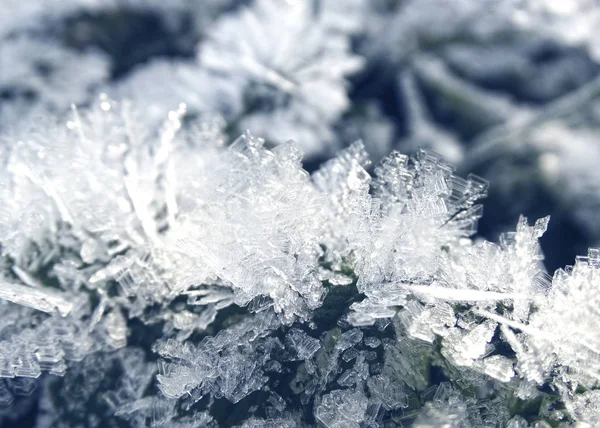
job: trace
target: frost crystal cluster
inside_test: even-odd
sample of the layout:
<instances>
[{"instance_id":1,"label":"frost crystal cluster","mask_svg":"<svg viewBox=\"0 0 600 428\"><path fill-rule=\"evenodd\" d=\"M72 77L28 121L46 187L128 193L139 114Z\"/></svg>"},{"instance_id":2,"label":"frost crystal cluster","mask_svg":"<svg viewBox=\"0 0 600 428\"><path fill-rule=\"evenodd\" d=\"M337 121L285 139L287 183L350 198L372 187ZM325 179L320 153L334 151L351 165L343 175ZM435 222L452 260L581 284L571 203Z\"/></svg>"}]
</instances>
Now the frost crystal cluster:
<instances>
[{"instance_id":1,"label":"frost crystal cluster","mask_svg":"<svg viewBox=\"0 0 600 428\"><path fill-rule=\"evenodd\" d=\"M3 258L0 374L6 381L5 405L20 399L13 382L22 378L39 388L46 421L69 420L49 390L70 387L70 375L88 377L91 364L100 376L94 388L87 386L70 411L100 406L90 421L114 417L134 425L189 424L256 426L320 424L327 427L380 426L412 421L417 426L435 426L442 421L474 426L508 424L518 401L541 400L549 421L592 421L599 416L584 403L594 399L600 374L597 299L600 257L596 249L550 279L543 266L538 241L547 227L548 219L539 220L531 227L523 217L514 232L502 236L499 244L472 240L488 184L476 175L462 179L437 154L423 149L410 158L394 151L369 173L365 168L370 161L359 141L310 175L301 167L302 154L293 140L268 150L263 140L248 133L225 145L222 122L210 117L198 118L195 125L181 130L186 113L183 105L169 113L163 124L155 128L140 127L136 105L102 97L94 108L73 111L68 119L17 135L9 135L3 159L1 227ZM117 365L121 374L107 386L101 372ZM447 380L431 388L433 367ZM228 414L243 402L244 412Z\"/></svg>"},{"instance_id":2,"label":"frost crystal cluster","mask_svg":"<svg viewBox=\"0 0 600 428\"><path fill-rule=\"evenodd\" d=\"M600 425L600 254L598 148L595 139L600 129L600 51L594 30L600 11L594 1L504 0L205 0L62 0L57 2L0 0L0 427L349 428L434 427L592 427ZM554 269L575 248L580 251L572 266ZM492 220L483 215L482 202L487 198Z\"/></svg>"}]
</instances>

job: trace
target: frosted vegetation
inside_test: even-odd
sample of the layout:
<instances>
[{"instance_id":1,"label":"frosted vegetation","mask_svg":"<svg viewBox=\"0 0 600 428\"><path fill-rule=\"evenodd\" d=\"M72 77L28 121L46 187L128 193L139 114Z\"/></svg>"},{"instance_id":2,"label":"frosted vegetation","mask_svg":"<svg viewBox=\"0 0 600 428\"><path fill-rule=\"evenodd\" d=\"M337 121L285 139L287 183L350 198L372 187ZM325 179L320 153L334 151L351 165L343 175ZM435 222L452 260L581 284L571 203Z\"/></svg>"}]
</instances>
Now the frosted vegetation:
<instances>
[{"instance_id":1,"label":"frosted vegetation","mask_svg":"<svg viewBox=\"0 0 600 428\"><path fill-rule=\"evenodd\" d=\"M490 242L476 234L489 188L487 179L457 170L478 169L495 160L530 152L543 180L565 207L582 206L572 210L594 242L599 235L596 206L600 199L595 142L598 82L590 77L571 91L560 89L559 76L528 94L548 102L528 103L473 84L499 65L532 76L538 73L522 52L492 44L501 36L538 38L585 51L591 64L599 57L593 27L600 13L586 0L562 7L543 1L458 1L450 7L442 0L317 2L264 0L187 2L132 1L62 1L49 11L40 1L0 0L0 10L12 9L13 19L0 14L0 298L0 426L23 423L38 427L325 427L330 428L599 426L600 415L600 249L593 248L562 269L547 271L540 240L550 225L550 217L519 221ZM159 15L166 29L176 31L184 14L197 32L179 57L156 55L119 70L114 55L95 46L71 46L49 30L76 16L114 13L120 9ZM371 89L377 96L356 96L351 88L370 67L383 67L382 80L398 91L406 121L403 138L379 98L389 87ZM456 133L439 124L428 97L433 87L442 101L456 100L455 111L471 126ZM522 170L502 163L489 169L518 177ZM561 26L566 22L586 23L576 35ZM501 52L472 61L484 49ZM510 188L510 178L498 173L497 180ZM319 157L327 161L308 168Z\"/></svg>"}]
</instances>

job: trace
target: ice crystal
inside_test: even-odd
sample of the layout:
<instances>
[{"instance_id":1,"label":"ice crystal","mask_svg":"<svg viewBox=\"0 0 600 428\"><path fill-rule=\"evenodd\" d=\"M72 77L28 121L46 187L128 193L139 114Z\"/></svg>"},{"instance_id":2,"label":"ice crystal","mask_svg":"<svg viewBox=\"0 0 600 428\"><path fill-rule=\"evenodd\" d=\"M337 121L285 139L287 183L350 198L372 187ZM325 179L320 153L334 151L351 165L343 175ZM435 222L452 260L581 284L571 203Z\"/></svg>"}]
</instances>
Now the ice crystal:
<instances>
[{"instance_id":1,"label":"ice crystal","mask_svg":"<svg viewBox=\"0 0 600 428\"><path fill-rule=\"evenodd\" d=\"M440 156L424 148L411 157L393 151L368 173L369 161L362 142L355 143L310 175L302 168L302 153L292 140L268 150L264 140L247 132L227 146L222 118L200 114L186 127L186 106L174 106L162 123L147 122L132 102L114 102L103 94L93 108L77 109L66 120L3 136L10 144L2 154L0 228L3 262L0 295L3 315L0 319L0 378L33 378L45 398L56 385L71 385L78 375L94 375L68 411L75 414L99 401L108 411L83 417L92 425L109 415L134 426L191 426L198 421L207 426L290 426L315 423L330 427L379 426L385 422L407 420L419 426L435 426L443 421L453 426L491 426L509 422L513 400L540 399L540 412L555 420L596 421L597 414L584 408L594 402L599 375L596 297L600 252L593 248L572 267L557 271L553 279L546 273L538 240L548 227L548 217L531 225L522 216L514 232L501 235L499 244L473 239L488 183L474 175L461 179ZM51 399L41 399L47 425L66 417ZM223 415L222 404L243 406L256 399L243 415ZM10 405L21 396L0 389L0 398ZM428 387L437 369L450 382ZM101 378L110 369L121 373L116 381ZM159 356L158 368L148 362L150 349ZM61 380L42 376L42 372L65 377Z\"/></svg>"},{"instance_id":2,"label":"ice crystal","mask_svg":"<svg viewBox=\"0 0 600 428\"><path fill-rule=\"evenodd\" d=\"M159 354L173 362L162 362L159 366L158 384L162 392L169 398L177 398L187 394L199 401L206 393L218 397L222 396L236 403L253 391L260 389L267 380L263 367L270 358L270 353L276 350L281 344L273 338L265 337L277 324L271 313L264 315L260 315L234 327L222 331L215 337L207 337L196 347L171 341L157 345L156 350Z\"/></svg>"},{"instance_id":3,"label":"ice crystal","mask_svg":"<svg viewBox=\"0 0 600 428\"><path fill-rule=\"evenodd\" d=\"M394 314L385 308L404 305L407 296L420 288L412 288L421 284L431 285L436 273L437 260L440 255L440 248L451 245L472 234L481 211L479 206L472 204L485 194L487 183L472 175L466 180L452 174L452 168L431 152L421 151L412 159L398 153L393 153L382 161L381 165L375 168L375 178L373 184L373 196L368 194L370 178L361 165L361 160L366 156L361 146L357 145L318 172L315 178L317 185L340 184L329 194L337 196L331 202L333 221L336 235L348 229L347 236L336 237L337 241L344 240L343 252L335 251L335 243L331 243L332 259L340 261L352 251L358 280L357 287L368 299L354 305L357 313L352 316L356 324L371 324L379 317L385 318ZM344 172L341 161L346 162L346 155L349 161Z\"/></svg>"},{"instance_id":4,"label":"ice crystal","mask_svg":"<svg viewBox=\"0 0 600 428\"><path fill-rule=\"evenodd\" d=\"M557 363L570 368L569 373L564 375L566 379L588 386L594 386L600 379L600 368L597 363L600 343L597 325L600 319L597 309L597 289L600 279L600 250L591 248L587 257L578 257L574 266L564 270L560 269L555 273L546 306L532 315L530 326L531 345L537 348L537 352L546 355L551 353L556 356Z\"/></svg>"},{"instance_id":5,"label":"ice crystal","mask_svg":"<svg viewBox=\"0 0 600 428\"><path fill-rule=\"evenodd\" d=\"M347 427L358 428L365 418L365 413L367 409L368 401L364 395L356 392L351 392L347 390L334 390L329 394L325 395L322 402L316 410L316 418L325 426L329 428L338 428Z\"/></svg>"},{"instance_id":6,"label":"ice crystal","mask_svg":"<svg viewBox=\"0 0 600 428\"><path fill-rule=\"evenodd\" d=\"M219 149L219 134L210 134L204 158L189 158L186 154L190 147L181 141L175 147L174 140L183 110L172 112L163 126L155 134L136 130L135 110L126 104L120 105L103 98L96 109L82 116L76 112L66 126L57 126L50 131L52 146L43 146L40 135L30 134L10 154L11 185L7 188L7 206L13 210L6 213L5 250L18 261L20 268L31 270L31 262L21 261L27 246L38 239L35 230L68 224L81 261L88 266L90 284L102 291L114 279L120 283L123 294L130 299L129 309L139 314L143 307L185 290L191 286L219 279L234 290L233 301L244 306L261 294L271 298L276 309L291 319L295 314L304 316L319 303L322 285L315 276L322 224L317 207L321 198L300 166L300 153L292 143L283 145L272 152L262 148L263 141L246 134L226 150ZM46 218L46 224L36 221L31 235L13 235L10 225L20 217ZM20 186L33 187L41 198L39 206L31 200L19 201ZM69 160L76 181L61 173L57 157ZM109 198L95 199L100 187L111 189ZM93 212L87 210L93 198L98 204ZM225 294L211 303L231 301ZM270 200L270 205L258 204L259 200ZM34 158L41 159L32 170ZM72 137L76 142L65 147ZM286 195L292 188L294 197ZM173 161L179 159L176 171Z\"/></svg>"},{"instance_id":7,"label":"ice crystal","mask_svg":"<svg viewBox=\"0 0 600 428\"><path fill-rule=\"evenodd\" d=\"M598 126L598 8L594 1L476 0L223 0L158 2L154 0L64 0L53 2L0 0L0 425L21 425L27 417L35 427L244 427L249 428L439 426L462 427L597 426L600 420L600 318L599 313L600 249L553 273L546 270L540 239L549 227L548 216L531 223L521 216L513 232L476 234L488 182L462 171L484 172L503 190L543 184L543 205L534 197L536 217L555 210L582 229L590 242L598 239L598 152L593 144Z\"/></svg>"},{"instance_id":8,"label":"ice crystal","mask_svg":"<svg viewBox=\"0 0 600 428\"><path fill-rule=\"evenodd\" d=\"M272 299L275 310L290 318L295 314L305 316L308 309L314 309L320 302L322 286L316 275L318 258L321 252L319 241L322 231L321 213L318 208L322 198L311 185L308 175L300 167L300 153L293 143L284 144L271 151L264 149L262 140L246 134L235 142L223 153L220 165L213 164L214 168L193 190L203 192L200 203L181 227L179 241L190 260L203 265L196 268L196 278L216 276L234 289L236 304L245 305L260 294Z\"/></svg>"}]
</instances>

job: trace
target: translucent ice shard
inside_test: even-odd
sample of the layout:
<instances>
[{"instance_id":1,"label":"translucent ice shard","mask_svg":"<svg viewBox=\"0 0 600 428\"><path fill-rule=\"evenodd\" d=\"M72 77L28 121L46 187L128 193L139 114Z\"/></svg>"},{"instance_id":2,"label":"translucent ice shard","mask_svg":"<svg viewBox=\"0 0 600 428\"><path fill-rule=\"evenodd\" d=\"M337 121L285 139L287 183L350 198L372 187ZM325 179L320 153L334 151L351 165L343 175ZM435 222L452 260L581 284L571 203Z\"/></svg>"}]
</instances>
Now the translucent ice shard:
<instances>
[{"instance_id":1,"label":"translucent ice shard","mask_svg":"<svg viewBox=\"0 0 600 428\"><path fill-rule=\"evenodd\" d=\"M473 361L485 355L488 348L487 346L494 334L497 324L493 321L488 321L475 327L470 331L462 334L457 330L453 330L451 334L445 338L443 354L457 365L465 365L469 366L473 364Z\"/></svg>"},{"instance_id":2,"label":"translucent ice shard","mask_svg":"<svg viewBox=\"0 0 600 428\"><path fill-rule=\"evenodd\" d=\"M322 424L328 428L358 428L365 418L368 402L367 398L361 393L348 390L335 390L324 396L315 413L316 417Z\"/></svg>"},{"instance_id":3,"label":"translucent ice shard","mask_svg":"<svg viewBox=\"0 0 600 428\"><path fill-rule=\"evenodd\" d=\"M69 301L67 296L56 291L45 288L33 288L18 284L5 282L0 282L0 297L9 301L36 309L44 312L51 313L57 312L64 317L69 314L73 306L73 302Z\"/></svg>"},{"instance_id":4,"label":"translucent ice shard","mask_svg":"<svg viewBox=\"0 0 600 428\"><path fill-rule=\"evenodd\" d=\"M301 360L307 359L313 356L321 346L320 342L316 339L309 336L305 333L300 330L296 329L291 329L287 337L291 345L297 353L297 358Z\"/></svg>"},{"instance_id":5,"label":"translucent ice shard","mask_svg":"<svg viewBox=\"0 0 600 428\"><path fill-rule=\"evenodd\" d=\"M168 398L177 398L190 393L198 399L206 395L223 396L233 403L237 403L247 395L261 388L267 380L263 367L270 358L268 350L275 345L273 341L265 337L271 329L278 324L273 314L267 311L229 329L221 331L216 337L207 337L197 346L181 343L171 340L158 344L155 348L158 353L167 359L159 364L158 386Z\"/></svg>"},{"instance_id":6,"label":"translucent ice shard","mask_svg":"<svg viewBox=\"0 0 600 428\"><path fill-rule=\"evenodd\" d=\"M359 329L355 328L345 332L339 336L338 340L335 345L337 350L343 351L349 348L354 345L358 344L363 338L363 333Z\"/></svg>"},{"instance_id":7,"label":"translucent ice shard","mask_svg":"<svg viewBox=\"0 0 600 428\"><path fill-rule=\"evenodd\" d=\"M505 357L498 355L493 355L488 357L483 360L483 372L491 377L499 380L503 382L507 382L511 380L515 375L513 368L513 362L509 359Z\"/></svg>"}]
</instances>

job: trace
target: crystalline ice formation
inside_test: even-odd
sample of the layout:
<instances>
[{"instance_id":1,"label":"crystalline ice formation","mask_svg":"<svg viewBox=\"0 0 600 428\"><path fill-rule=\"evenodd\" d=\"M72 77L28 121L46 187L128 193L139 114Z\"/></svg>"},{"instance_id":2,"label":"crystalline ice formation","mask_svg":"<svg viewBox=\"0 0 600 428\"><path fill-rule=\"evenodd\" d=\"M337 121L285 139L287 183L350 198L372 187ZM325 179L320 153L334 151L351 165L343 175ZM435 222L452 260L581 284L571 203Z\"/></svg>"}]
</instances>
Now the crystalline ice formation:
<instances>
[{"instance_id":1,"label":"crystalline ice formation","mask_svg":"<svg viewBox=\"0 0 600 428\"><path fill-rule=\"evenodd\" d=\"M598 311L598 288L600 284L600 249L590 249L587 257L578 257L574 266L557 270L552 281L552 287L548 296L547 305L532 315L529 326L532 330L530 334L530 344L538 349L542 355L555 355L557 364L572 369L563 375L565 379L588 386L596 385L600 380L600 367L599 363L600 347L600 315Z\"/></svg>"},{"instance_id":2,"label":"crystalline ice formation","mask_svg":"<svg viewBox=\"0 0 600 428\"><path fill-rule=\"evenodd\" d=\"M572 415L574 419L578 421L583 425L594 426L600 424L600 391L596 389L597 390L592 390L576 395L570 400L566 400L565 405L568 412Z\"/></svg>"},{"instance_id":3,"label":"crystalline ice formation","mask_svg":"<svg viewBox=\"0 0 600 428\"><path fill-rule=\"evenodd\" d=\"M279 344L274 338L264 337L278 324L272 313L265 314L260 314L234 327L221 331L216 337L207 337L196 347L189 344L181 344L171 340L156 346L156 352L173 362L163 361L159 366L158 384L162 392L169 398L177 398L189 393L196 401L208 394L218 397L224 397L232 402L236 403L253 391L260 389L267 379L262 368L270 358L270 350L275 350Z\"/></svg>"},{"instance_id":4,"label":"crystalline ice formation","mask_svg":"<svg viewBox=\"0 0 600 428\"><path fill-rule=\"evenodd\" d=\"M328 200L326 205L327 213L329 217L326 224L327 230L322 243L327 248L326 261L333 264L334 270L340 269L343 258L347 249L347 238L354 232L356 221L361 221L360 217L352 223L355 213L362 216L368 202L368 191L371 180L369 175L364 168L370 163L362 142L357 142L342 152L335 158L329 161L312 175L312 180L317 189L326 196Z\"/></svg>"},{"instance_id":5,"label":"crystalline ice formation","mask_svg":"<svg viewBox=\"0 0 600 428\"><path fill-rule=\"evenodd\" d=\"M293 417L287 418L270 418L267 420L263 419L253 418L246 420L239 428L300 428L300 426L297 418Z\"/></svg>"},{"instance_id":6,"label":"crystalline ice formation","mask_svg":"<svg viewBox=\"0 0 600 428\"><path fill-rule=\"evenodd\" d=\"M297 355L298 356L294 357L300 360L305 360L313 356L318 350L321 346L320 342L316 339L309 336L305 333L300 330L296 329L292 329L288 334L287 339Z\"/></svg>"},{"instance_id":7,"label":"crystalline ice formation","mask_svg":"<svg viewBox=\"0 0 600 428\"><path fill-rule=\"evenodd\" d=\"M374 196L368 194L371 179L364 169L366 158L362 145L354 145L338 158L325 165L314 177L315 185L329 194L331 242L325 241L331 261L338 265L352 252L351 263L358 278L358 289L368 298L355 306L354 323L371 324L379 317L391 317L390 313L384 308L406 304L406 295L411 293L411 285L430 284L436 276L440 248L454 245L474 232L481 210L474 202L485 195L487 183L472 175L466 180L452 174L452 168L431 152L421 151L412 159L398 153L393 153L382 161L381 165L375 168L375 176L372 187Z\"/></svg>"},{"instance_id":8,"label":"crystalline ice formation","mask_svg":"<svg viewBox=\"0 0 600 428\"><path fill-rule=\"evenodd\" d=\"M72 308L73 304L67 300L66 295L62 295L51 290L38 289L12 283L3 282L0 291L0 298L20 304L24 306L28 306L41 311L51 313L57 312L64 316L68 315Z\"/></svg>"},{"instance_id":9,"label":"crystalline ice formation","mask_svg":"<svg viewBox=\"0 0 600 428\"><path fill-rule=\"evenodd\" d=\"M5 214L4 250L20 261L30 240L37 242L42 231L32 230L30 235L14 235L11 221L32 216L32 227L50 230L59 223L69 224L82 262L91 266L90 283L97 287L112 279L118 279L125 295L135 297L142 306L206 281L211 282L218 278L234 289L234 301L243 306L259 295L271 297L277 311L287 316L304 315L319 302L322 288L316 274L322 223L318 208L321 198L300 166L301 154L291 142L271 152L262 147L263 141L246 134L226 150L217 149L221 141L218 135L207 134L208 143L201 142L202 129L193 132L198 142L185 143L184 138L174 141L182 112L171 112L170 118L156 134L140 129L134 110L126 103L121 105L102 98L98 109L75 114L66 126L52 127L52 145L44 145L44 136L32 133L19 138L23 141L8 154L9 180L6 197L9 209ZM204 157L189 157L189 150L197 150L192 144L203 144ZM30 197L39 195L41 204L36 206L33 200L18 200L31 188ZM67 175L60 167L60 159L68 159L72 166ZM34 220L44 218L47 224Z\"/></svg>"},{"instance_id":10,"label":"crystalline ice formation","mask_svg":"<svg viewBox=\"0 0 600 428\"><path fill-rule=\"evenodd\" d=\"M524 218L496 244L472 238L487 185L474 175L462 180L444 160L428 150L410 157L393 152L370 172L365 148L357 142L310 177L302 168L301 145L310 153L327 153L354 137L377 133L379 142L365 147L382 158L397 136L390 112L371 99L349 106L348 79L364 91L359 53L402 66L377 76L401 91L409 123L405 149L428 143L453 162L469 156L454 134L434 124L434 107L418 91L431 89L473 121L477 130L507 122L473 144L480 149L493 139L540 153L538 167L568 210L581 198L591 199L573 214L597 230L597 152L590 145L594 129L573 129L585 120L564 113L583 104L591 112L598 81L571 95L578 100L562 99L541 113L471 84L497 71L537 73L509 47L497 57L488 53L489 44L548 35L567 44L587 46L594 58L599 56L593 29L599 14L591 1L528 1L352 0L223 0L159 2L152 0L63 0L50 7L38 1L0 0L0 65L0 88L2 133L0 151L0 425L39 407L36 426L290 427L481 426L599 425L600 344L597 289L600 252L594 249L551 279L544 270L538 241L549 221L541 218L531 227ZM71 15L112 13L122 8L158 12L171 23L172 11L186 11L199 41L197 59L154 59L129 75L107 83L108 61L96 53L73 51L39 35ZM57 124L35 116L83 102L103 81L102 90L135 99L135 104L113 102L106 97ZM534 96L560 93L564 82L562 76L531 85ZM249 127L266 141L247 132L230 144L231 135ZM36 97L40 108L28 114L30 96Z\"/></svg>"},{"instance_id":11,"label":"crystalline ice formation","mask_svg":"<svg viewBox=\"0 0 600 428\"><path fill-rule=\"evenodd\" d=\"M368 403L368 399L364 395L359 392L354 392L347 390L335 390L324 396L315 413L317 419L327 428L344 428L342 427L356 428L360 427L365 418Z\"/></svg>"},{"instance_id":12,"label":"crystalline ice formation","mask_svg":"<svg viewBox=\"0 0 600 428\"><path fill-rule=\"evenodd\" d=\"M94 350L94 341L91 334L79 325L78 319L72 316L67 319L42 317L38 318L29 311L20 311L12 307L5 306L4 309L8 319L12 312L24 318L23 322L2 329L2 339L0 343L0 377L27 377L36 378L44 371L48 371L54 374L63 375L66 369L65 360L80 360L88 353ZM97 337L99 343L102 337Z\"/></svg>"},{"instance_id":13,"label":"crystalline ice formation","mask_svg":"<svg viewBox=\"0 0 600 428\"><path fill-rule=\"evenodd\" d=\"M547 217L531 226L521 217L514 233L503 234L498 245L472 239L481 210L476 201L485 195L487 184L474 175L462 180L441 157L426 149L409 158L394 151L368 174L368 159L362 143L355 143L311 176L302 169L300 149L292 141L267 150L263 140L246 133L226 147L221 119L204 115L185 129L185 106L170 112L162 125L149 125L131 104L113 102L103 95L95 108L74 111L68 121L2 137L11 143L1 152L0 223L3 261L0 285L0 377L34 378L43 392L82 373L95 375L71 410L77 412L100 394L111 415L135 426L193 426L194 418L211 427L223 422L215 408L259 399L261 412L249 409L245 426L293 426L297 401L315 414L297 416L302 424L310 417L327 427L378 426L383 419L401 419L432 427L444 420L452 426L492 426L491 420L509 422L509 400L548 396L536 387L548 386L565 409L545 409L553 417L595 421L596 413L584 411L586 403L596 403L595 388L599 379L597 298L599 251L593 249L572 268L558 271L551 282L543 267L538 240L547 228ZM432 400L427 394L434 367L453 383L439 385ZM62 418L53 402L42 402L49 422ZM114 385L101 376L113 368L126 372ZM499 396L476 399L463 391L487 392L493 385ZM160 356L157 375L146 354L150 348ZM148 349L136 351L131 342L146 341ZM67 377L48 381L43 371ZM288 388L293 397L283 396L280 388Z\"/></svg>"},{"instance_id":14,"label":"crystalline ice formation","mask_svg":"<svg viewBox=\"0 0 600 428\"><path fill-rule=\"evenodd\" d=\"M67 427L77 423L94 427L105 425L109 417L112 423L123 425L125 420L131 422L131 426L155 426L171 419L175 415L167 410L174 405L163 400L161 401L155 396L151 398L145 396L154 379L157 364L146 361L145 350L131 346L114 352L102 352L93 354L80 361L71 364L64 377L43 377L38 381L43 393L39 404L40 410L37 421L37 426ZM71 394L68 399L69 404L65 406L62 400L54 399L51 391L64 389L68 389ZM143 404L156 403L155 410ZM110 372L111 376L106 375Z\"/></svg>"},{"instance_id":15,"label":"crystalline ice formation","mask_svg":"<svg viewBox=\"0 0 600 428\"><path fill-rule=\"evenodd\" d=\"M540 262L542 258L537 240L545 231L548 219L541 219L531 228L522 217L515 233L505 235L501 240L501 247L484 242L469 246L460 246L440 256L440 271L433 286L410 287L415 295L428 303L424 305L411 300L399 314L408 334L413 337L430 342L441 336L441 353L455 366L465 366L507 383L514 375L512 360L493 354L495 345L491 341L497 332L498 323L510 318L514 326L529 322L532 309L544 304L550 285L549 278ZM537 374L544 371L535 358L526 356L526 352L521 345L516 350L526 367L525 361L536 361L534 365ZM512 333L503 325L501 329L508 344L519 343ZM462 302L462 308L451 307L445 302ZM500 303L504 317L494 315ZM490 318L482 323L481 316Z\"/></svg>"},{"instance_id":16,"label":"crystalline ice formation","mask_svg":"<svg viewBox=\"0 0 600 428\"><path fill-rule=\"evenodd\" d=\"M431 153L421 152L409 162L407 157L397 154L389 156L376 168L371 197L368 192L371 179L364 169L365 156L360 145L354 145L338 158L325 165L313 178L317 187L329 194L330 223L335 225L325 241L327 259L339 270L344 264L351 266L358 277L357 287L367 298L354 305L349 320L356 325L371 325L379 318L393 317L400 307L399 316L410 336L431 342L442 337L442 354L455 365L466 366L506 382L514 376L511 361L491 354L494 349L492 339L496 333L499 319L493 314L499 301L505 303L505 314L517 323L528 322L533 305L543 305L550 286L549 278L542 265L538 239L546 229L548 218L540 220L531 228L524 219L520 220L516 232L502 237L500 247L487 242L473 244L469 239L481 211L474 201L485 195L486 183L475 177L465 180L452 175L452 169ZM470 307L470 312L458 312L445 302L462 302ZM491 317L482 324L478 316Z\"/></svg>"},{"instance_id":17,"label":"crystalline ice formation","mask_svg":"<svg viewBox=\"0 0 600 428\"><path fill-rule=\"evenodd\" d=\"M308 309L318 307L323 288L317 277L317 263L321 250L319 246L323 223L319 206L323 197L312 187L308 175L300 167L300 152L291 141L268 152L263 146L263 141L246 134L224 151L219 162L212 163L206 177L194 184L198 203L194 210L181 221L181 227L176 231L183 255L196 264L195 280L216 276L233 288L236 304L245 305L259 295L271 297L276 311L291 319L295 315L306 316Z\"/></svg>"},{"instance_id":18,"label":"crystalline ice formation","mask_svg":"<svg viewBox=\"0 0 600 428\"><path fill-rule=\"evenodd\" d=\"M442 280L452 288L457 288L461 287L484 292L491 297L500 292L495 300L502 300L502 293L507 298L514 299L514 308L513 315L519 320L526 320L529 314L529 304L527 300L537 296L543 296L550 286L550 279L541 263L543 257L538 240L546 230L549 219L548 217L538 220L533 227L529 226L526 219L521 217L517 226L516 232L503 235L500 240L500 247L485 241L472 246L460 248L454 260L452 253L445 256L442 262Z\"/></svg>"},{"instance_id":19,"label":"crystalline ice formation","mask_svg":"<svg viewBox=\"0 0 600 428\"><path fill-rule=\"evenodd\" d=\"M96 109L74 113L66 125L52 125L42 133L31 132L12 139L19 142L5 155L7 167L3 181L2 238L4 254L14 260L13 273L22 283L5 281L3 298L47 312L69 315L75 298L85 304L63 322L71 329L91 331L105 325L108 332L105 340L114 347L123 346L126 339L126 323L118 307L126 308L129 316L141 316L149 305L168 301L184 290L194 304L208 307L203 314L205 327L213 321L217 310L234 302L244 306L260 295L289 321L296 316L306 317L320 302L322 286L316 275L322 224L318 208L321 198L300 166L300 153L293 144L282 145L272 152L263 148L261 140L247 134L226 150L218 149L221 137L208 129L199 129L195 135L198 142L174 141L182 112L172 112L162 128L154 133L142 130L131 106L102 98ZM39 272L48 268L65 288L66 293L40 288ZM54 315L32 331L47 336L52 343L57 332L42 330L57 324ZM7 375L38 375L39 369L28 372L13 365L9 351ZM94 289L100 301L93 309L87 306L86 288ZM204 145L204 158L188 156L194 144ZM107 299L115 280L119 283L119 298ZM190 330L180 316L171 318L176 328ZM220 287L198 288L201 283L214 283L219 279ZM82 342L82 352L92 351L94 346ZM26 351L13 351L34 353L36 346L32 341ZM59 259L66 252L72 254L69 261ZM235 293L219 291L224 286ZM81 316L91 320L81 325ZM21 233L15 233L17 223Z\"/></svg>"},{"instance_id":20,"label":"crystalline ice formation","mask_svg":"<svg viewBox=\"0 0 600 428\"><path fill-rule=\"evenodd\" d=\"M599 381L597 324L599 319L596 309L596 291L598 284L598 250L591 249L587 257L579 257L574 267L569 267L565 270L560 269L556 272L551 284L545 275L539 276L540 270L526 260L536 260L536 239L545 229L545 221L538 221L535 227L531 228L522 223L508 249L512 254L512 260L522 262L513 272L520 272L515 277L515 283L505 278L502 286L509 292L520 286L520 291L526 298L515 299L512 304L504 306L503 313L499 314L496 309L480 305L475 312L501 325L502 337L513 349L516 354L516 370L525 380L541 384L553 380L563 394L569 395L563 382L592 388ZM482 360L464 364L505 382L511 379L514 375L511 365L506 359L499 356L490 356ZM444 339L442 352L459 365L456 356L468 349L453 337L458 333L450 332ZM478 327L471 322L471 335ZM458 323L463 329L468 325Z\"/></svg>"},{"instance_id":21,"label":"crystalline ice formation","mask_svg":"<svg viewBox=\"0 0 600 428\"><path fill-rule=\"evenodd\" d=\"M549 279L540 263L541 257L537 239L545 232L548 219L539 220L534 227L528 226L525 219L521 219L516 233L503 236L500 247L486 242L474 245L465 239L472 235L480 210L473 202L485 194L486 184L475 177L464 180L453 175L451 168L430 153L422 152L408 164L408 158L401 155L391 155L377 168L372 198L368 193L370 178L361 165L365 157L360 146L355 146L314 175L315 184L329 193L334 239L326 244L330 260L338 265L350 263L358 277L358 289L368 298L352 306L355 310L348 319L356 325L371 325L379 318L392 317L396 311L392 307L402 307L399 314L410 336L431 342L438 336L442 336L442 354L458 366L465 365L504 381L513 378L512 363L497 356L486 358L493 349L492 340L498 324L493 319L481 325L474 317L459 318L452 307L444 302L471 302L472 310L481 311L493 310L498 302L510 302L511 318L517 321L528 321L533 301L544 300L550 286ZM426 305L410 300L416 297ZM349 249L353 250L349 259Z\"/></svg>"},{"instance_id":22,"label":"crystalline ice formation","mask_svg":"<svg viewBox=\"0 0 600 428\"><path fill-rule=\"evenodd\" d=\"M150 137L135 119L135 115L125 103L121 114L110 111L118 106L103 98L97 108L81 115L76 110L68 123L48 127L43 134L35 132L13 137L12 141L16 142L9 155L7 201L14 209L4 215L4 226L8 226L10 220L25 215L47 216L47 229L68 223L81 246L79 250L82 261L88 264L106 260L130 245L152 239L158 234L150 205L155 194L161 190L161 185L168 186L168 163L164 160L177 127L177 113L152 144L147 144ZM17 260L20 255L5 245ZM70 164L68 173L63 168L63 162ZM38 236L24 236L35 241Z\"/></svg>"}]
</instances>

